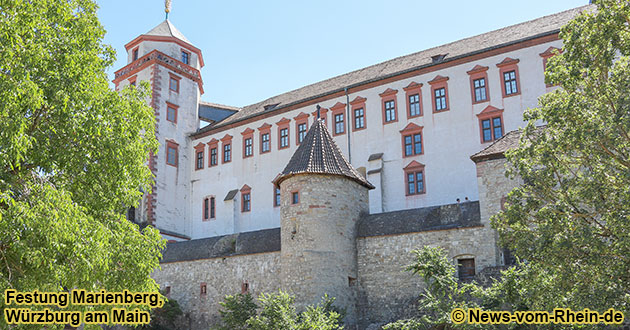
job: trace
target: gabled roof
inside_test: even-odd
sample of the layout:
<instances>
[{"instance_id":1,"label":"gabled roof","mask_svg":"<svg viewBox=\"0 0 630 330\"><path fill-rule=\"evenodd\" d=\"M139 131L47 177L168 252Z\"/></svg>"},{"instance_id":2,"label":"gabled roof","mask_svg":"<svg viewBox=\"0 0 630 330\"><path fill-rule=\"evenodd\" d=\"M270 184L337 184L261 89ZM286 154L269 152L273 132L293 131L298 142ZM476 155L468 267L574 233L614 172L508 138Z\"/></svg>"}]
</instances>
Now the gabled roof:
<instances>
[{"instance_id":1,"label":"gabled roof","mask_svg":"<svg viewBox=\"0 0 630 330\"><path fill-rule=\"evenodd\" d=\"M180 31L176 29L174 25L167 19L158 25L144 35L155 36L174 37L188 43L191 43Z\"/></svg>"},{"instance_id":2,"label":"gabled roof","mask_svg":"<svg viewBox=\"0 0 630 330\"><path fill-rule=\"evenodd\" d=\"M293 175L309 173L314 174L323 174L343 176L348 178L370 189L374 189L374 186L358 173L345 158L338 147L333 140L325 125L321 119L317 119L311 127L298 148L295 152L285 168L275 180L275 184L279 185L284 180Z\"/></svg>"},{"instance_id":3,"label":"gabled roof","mask_svg":"<svg viewBox=\"0 0 630 330\"><path fill-rule=\"evenodd\" d=\"M436 66L455 65L448 62L458 63L468 57L491 51L543 37L550 37L558 33L561 28L582 11L596 9L595 5L586 5L489 32L418 52L400 57L325 80L284 93L254 104L244 106L242 110L220 122L206 127L194 134L195 138L203 134L250 118L269 113L281 113L292 106L307 102L315 103L320 98L343 95L345 88L351 89L371 83L404 74ZM432 57L439 54L448 54L442 61L433 62ZM270 109L265 109L264 105L278 104Z\"/></svg>"}]
</instances>

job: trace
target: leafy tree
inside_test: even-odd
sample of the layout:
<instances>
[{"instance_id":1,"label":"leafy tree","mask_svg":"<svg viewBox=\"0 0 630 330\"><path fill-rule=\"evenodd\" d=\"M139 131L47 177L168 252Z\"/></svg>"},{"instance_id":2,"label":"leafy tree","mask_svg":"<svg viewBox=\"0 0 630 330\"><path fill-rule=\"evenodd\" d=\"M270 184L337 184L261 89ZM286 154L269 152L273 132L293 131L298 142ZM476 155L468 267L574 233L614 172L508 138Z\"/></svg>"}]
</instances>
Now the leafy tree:
<instances>
[{"instance_id":1,"label":"leafy tree","mask_svg":"<svg viewBox=\"0 0 630 330\"><path fill-rule=\"evenodd\" d=\"M147 330L166 330L173 329L177 328L176 324L178 317L183 314L178 302L174 299L168 298L164 304L161 308L156 308L151 310L151 322L147 325L143 325L136 328L136 329ZM164 291L160 293L164 295Z\"/></svg>"},{"instance_id":2,"label":"leafy tree","mask_svg":"<svg viewBox=\"0 0 630 330\"><path fill-rule=\"evenodd\" d=\"M570 307L577 310L588 308L603 311L612 307L626 312L626 318L630 317L630 96L630 3L626 1L602 0L596 2L598 11L584 12L563 28L560 35L564 42L563 51L550 59L546 75L547 82L562 87L541 97L538 108L529 110L525 114L528 123L522 134L519 148L507 153L507 159L512 165L509 175L523 179L525 184L513 190L508 197L506 210L492 218L493 225L499 232L502 243L515 250L515 254L537 269L541 276L523 278L523 285L539 296L530 296L529 308ZM542 122L546 124L544 129L537 128L536 124Z\"/></svg>"},{"instance_id":3,"label":"leafy tree","mask_svg":"<svg viewBox=\"0 0 630 330\"><path fill-rule=\"evenodd\" d=\"M148 291L157 291L157 286L149 275L157 267L164 243L155 229L147 228L140 232L137 226L125 220L123 213L126 207L136 204L142 193L150 189L151 173L145 164L150 151L156 150L153 113L145 102L148 95L148 84L118 93L109 89L105 70L114 62L114 50L101 42L105 32L97 19L95 2L88 0L52 1L5 0L0 2L0 122L0 293L6 289L52 291L69 290L73 288ZM0 302L0 314L5 307L3 298ZM0 327L4 327L4 318L0 319Z\"/></svg>"},{"instance_id":4,"label":"leafy tree","mask_svg":"<svg viewBox=\"0 0 630 330\"><path fill-rule=\"evenodd\" d=\"M215 329L222 330L235 329L274 330L278 329L291 330L326 330L343 329L341 323L345 313L333 305L335 299L325 295L319 304L312 306L307 306L303 312L298 312L294 304L294 297L280 290L278 293L270 294L262 293L258 299L260 307L255 304L250 294L240 294L232 296L226 296L224 302L220 303L224 309L220 311L223 324ZM260 309L259 314L256 309Z\"/></svg>"}]
</instances>

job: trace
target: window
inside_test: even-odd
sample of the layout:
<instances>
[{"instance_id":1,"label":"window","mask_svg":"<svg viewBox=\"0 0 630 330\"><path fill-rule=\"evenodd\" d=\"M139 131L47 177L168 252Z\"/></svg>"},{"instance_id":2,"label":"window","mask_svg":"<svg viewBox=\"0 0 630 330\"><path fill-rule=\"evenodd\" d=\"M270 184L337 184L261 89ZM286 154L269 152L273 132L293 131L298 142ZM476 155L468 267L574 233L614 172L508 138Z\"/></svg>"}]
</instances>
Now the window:
<instances>
[{"instance_id":1,"label":"window","mask_svg":"<svg viewBox=\"0 0 630 330\"><path fill-rule=\"evenodd\" d=\"M409 117L413 117L421 115L420 114L420 109L419 94L413 94L408 97L409 103Z\"/></svg>"},{"instance_id":2,"label":"window","mask_svg":"<svg viewBox=\"0 0 630 330\"><path fill-rule=\"evenodd\" d=\"M251 211L251 189L248 185L244 185L241 189L241 208L242 212L247 212Z\"/></svg>"},{"instance_id":3,"label":"window","mask_svg":"<svg viewBox=\"0 0 630 330\"><path fill-rule=\"evenodd\" d=\"M416 134L408 135L404 136L405 146L405 156L410 156L420 154L422 154L422 138L420 133Z\"/></svg>"},{"instance_id":4,"label":"window","mask_svg":"<svg viewBox=\"0 0 630 330\"><path fill-rule=\"evenodd\" d=\"M481 141L482 143L494 141L502 137L503 133L502 114L503 110L491 106L487 106L482 112L477 115L479 119L480 123L480 127Z\"/></svg>"},{"instance_id":5,"label":"window","mask_svg":"<svg viewBox=\"0 0 630 330\"><path fill-rule=\"evenodd\" d=\"M136 85L137 75L135 75L133 76L128 79L130 86L134 86L135 87Z\"/></svg>"},{"instance_id":6,"label":"window","mask_svg":"<svg viewBox=\"0 0 630 330\"><path fill-rule=\"evenodd\" d=\"M498 139L502 136L502 125L500 116L495 118L487 119L482 120L482 126L483 142L487 142L492 141Z\"/></svg>"},{"instance_id":7,"label":"window","mask_svg":"<svg viewBox=\"0 0 630 330\"><path fill-rule=\"evenodd\" d=\"M441 111L446 109L446 103L445 88L440 88L435 90L434 89L435 105L435 110L437 111Z\"/></svg>"},{"instance_id":8,"label":"window","mask_svg":"<svg viewBox=\"0 0 630 330\"><path fill-rule=\"evenodd\" d=\"M205 296L207 293L207 285L204 281L202 284L201 282L200 289L200 294L201 296Z\"/></svg>"},{"instance_id":9,"label":"window","mask_svg":"<svg viewBox=\"0 0 630 330\"><path fill-rule=\"evenodd\" d=\"M251 209L251 194L249 193L244 193L242 196L243 200L242 201L242 212L249 212Z\"/></svg>"},{"instance_id":10,"label":"window","mask_svg":"<svg viewBox=\"0 0 630 330\"><path fill-rule=\"evenodd\" d=\"M140 49L136 48L132 51L132 61L136 61L139 57L139 50Z\"/></svg>"},{"instance_id":11,"label":"window","mask_svg":"<svg viewBox=\"0 0 630 330\"><path fill-rule=\"evenodd\" d=\"M519 60L507 57L500 63L496 65L499 67L499 71L502 83L502 87L503 97L508 97L521 94L520 93L519 79L518 66Z\"/></svg>"},{"instance_id":12,"label":"window","mask_svg":"<svg viewBox=\"0 0 630 330\"><path fill-rule=\"evenodd\" d=\"M269 152L270 150L270 133L265 133L261 135L261 153Z\"/></svg>"},{"instance_id":13,"label":"window","mask_svg":"<svg viewBox=\"0 0 630 330\"><path fill-rule=\"evenodd\" d=\"M306 135L307 129L307 124L305 123L302 123L298 124L298 144L301 143Z\"/></svg>"},{"instance_id":14,"label":"window","mask_svg":"<svg viewBox=\"0 0 630 330\"><path fill-rule=\"evenodd\" d=\"M178 106L172 104L168 102L167 103L167 108L166 117L167 121L175 123L177 123L177 118Z\"/></svg>"},{"instance_id":15,"label":"window","mask_svg":"<svg viewBox=\"0 0 630 330\"><path fill-rule=\"evenodd\" d=\"M308 127L308 119L309 115L303 112L299 112L301 113L295 117L294 118L296 125L296 143L297 145L301 144L301 143L306 135Z\"/></svg>"},{"instance_id":16,"label":"window","mask_svg":"<svg viewBox=\"0 0 630 330\"><path fill-rule=\"evenodd\" d=\"M419 126L414 123L409 123L404 129L400 131L402 138L403 157L408 157L423 154L422 135L422 131L423 127Z\"/></svg>"},{"instance_id":17,"label":"window","mask_svg":"<svg viewBox=\"0 0 630 330\"><path fill-rule=\"evenodd\" d=\"M359 108L358 109L354 109L353 114L354 112L354 129L356 130L360 129L365 128L364 108Z\"/></svg>"},{"instance_id":18,"label":"window","mask_svg":"<svg viewBox=\"0 0 630 330\"><path fill-rule=\"evenodd\" d=\"M205 198L204 200L203 207L203 220L208 220L210 216L210 200L209 198Z\"/></svg>"},{"instance_id":19,"label":"window","mask_svg":"<svg viewBox=\"0 0 630 330\"><path fill-rule=\"evenodd\" d=\"M292 204L298 204L299 202L299 193L298 191L294 191L293 193L292 191Z\"/></svg>"},{"instance_id":20,"label":"window","mask_svg":"<svg viewBox=\"0 0 630 330\"><path fill-rule=\"evenodd\" d=\"M209 166L213 166L217 165L217 147L215 147L210 149L210 162Z\"/></svg>"},{"instance_id":21,"label":"window","mask_svg":"<svg viewBox=\"0 0 630 330\"><path fill-rule=\"evenodd\" d=\"M390 88L389 88L380 94L382 101L383 120L383 124L391 123L397 121L396 99L396 95L398 91Z\"/></svg>"},{"instance_id":22,"label":"window","mask_svg":"<svg viewBox=\"0 0 630 330\"><path fill-rule=\"evenodd\" d=\"M176 76L170 73L169 72L170 77L169 84L169 90L173 91L174 92L179 92L179 84L181 77Z\"/></svg>"},{"instance_id":23,"label":"window","mask_svg":"<svg viewBox=\"0 0 630 330\"><path fill-rule=\"evenodd\" d=\"M395 101L391 100L385 102L385 121L388 122L395 121L396 117Z\"/></svg>"},{"instance_id":24,"label":"window","mask_svg":"<svg viewBox=\"0 0 630 330\"><path fill-rule=\"evenodd\" d=\"M366 110L365 104L366 98L361 97L357 96L354 100L350 102L354 125L352 126L354 131L365 129L367 125Z\"/></svg>"},{"instance_id":25,"label":"window","mask_svg":"<svg viewBox=\"0 0 630 330\"><path fill-rule=\"evenodd\" d=\"M487 99L487 92L485 78L474 79L473 81L475 100L475 102L479 102L486 101Z\"/></svg>"},{"instance_id":26,"label":"window","mask_svg":"<svg viewBox=\"0 0 630 330\"><path fill-rule=\"evenodd\" d=\"M319 118L323 121L324 125L325 126L327 122L327 114L328 110L329 109L321 107L319 113ZM317 110L313 112L312 111L312 115L315 121L316 119L317 121L318 115Z\"/></svg>"},{"instance_id":27,"label":"window","mask_svg":"<svg viewBox=\"0 0 630 330\"><path fill-rule=\"evenodd\" d=\"M288 128L284 128L280 130L280 148L285 148L289 146L288 133Z\"/></svg>"},{"instance_id":28,"label":"window","mask_svg":"<svg viewBox=\"0 0 630 330\"><path fill-rule=\"evenodd\" d=\"M335 114L334 118L335 126L335 135L342 134L344 133L344 114L342 113L337 113L339 114Z\"/></svg>"},{"instance_id":29,"label":"window","mask_svg":"<svg viewBox=\"0 0 630 330\"><path fill-rule=\"evenodd\" d=\"M503 77L505 86L505 94L508 95L517 94L518 90L515 71L511 71L503 73Z\"/></svg>"},{"instance_id":30,"label":"window","mask_svg":"<svg viewBox=\"0 0 630 330\"><path fill-rule=\"evenodd\" d=\"M450 78L438 75L432 80L428 82L431 86L431 91L434 114L435 113L449 110L448 93L448 87L447 83Z\"/></svg>"},{"instance_id":31,"label":"window","mask_svg":"<svg viewBox=\"0 0 630 330\"><path fill-rule=\"evenodd\" d=\"M562 50L556 47L550 46L545 52L538 54L542 57L543 61L543 72L546 71L546 68L548 60L554 55L562 53ZM546 82L546 87L551 87L554 85L547 83Z\"/></svg>"},{"instance_id":32,"label":"window","mask_svg":"<svg viewBox=\"0 0 630 330\"><path fill-rule=\"evenodd\" d=\"M203 169L204 165L204 151L197 151L196 154L196 169Z\"/></svg>"},{"instance_id":33,"label":"window","mask_svg":"<svg viewBox=\"0 0 630 330\"><path fill-rule=\"evenodd\" d=\"M282 149L287 148L290 146L289 134L289 128L290 120L286 118L283 118L275 124L279 125L278 126L278 149Z\"/></svg>"},{"instance_id":34,"label":"window","mask_svg":"<svg viewBox=\"0 0 630 330\"><path fill-rule=\"evenodd\" d=\"M181 55L183 64L190 64L190 53L186 51L182 50Z\"/></svg>"},{"instance_id":35,"label":"window","mask_svg":"<svg viewBox=\"0 0 630 330\"><path fill-rule=\"evenodd\" d=\"M252 138L251 137L244 139L244 157L248 157L252 156L253 150L252 142Z\"/></svg>"},{"instance_id":36,"label":"window","mask_svg":"<svg viewBox=\"0 0 630 330\"><path fill-rule=\"evenodd\" d=\"M281 201L280 196L280 188L276 186L274 186L274 207L280 206Z\"/></svg>"},{"instance_id":37,"label":"window","mask_svg":"<svg viewBox=\"0 0 630 330\"><path fill-rule=\"evenodd\" d=\"M405 175L406 189L406 195L411 196L423 194L426 192L426 185L424 171L424 165L413 160L408 166L404 168Z\"/></svg>"},{"instance_id":38,"label":"window","mask_svg":"<svg viewBox=\"0 0 630 330\"><path fill-rule=\"evenodd\" d=\"M463 259L458 259L458 271L459 279L463 281L465 281L473 279L475 275L475 263L474 258L461 258Z\"/></svg>"},{"instance_id":39,"label":"window","mask_svg":"<svg viewBox=\"0 0 630 330\"><path fill-rule=\"evenodd\" d=\"M223 149L223 163L226 163L231 161L231 144L224 144Z\"/></svg>"},{"instance_id":40,"label":"window","mask_svg":"<svg viewBox=\"0 0 630 330\"><path fill-rule=\"evenodd\" d=\"M178 165L178 145L176 142L172 141L166 141L166 163L169 165L177 167Z\"/></svg>"}]
</instances>

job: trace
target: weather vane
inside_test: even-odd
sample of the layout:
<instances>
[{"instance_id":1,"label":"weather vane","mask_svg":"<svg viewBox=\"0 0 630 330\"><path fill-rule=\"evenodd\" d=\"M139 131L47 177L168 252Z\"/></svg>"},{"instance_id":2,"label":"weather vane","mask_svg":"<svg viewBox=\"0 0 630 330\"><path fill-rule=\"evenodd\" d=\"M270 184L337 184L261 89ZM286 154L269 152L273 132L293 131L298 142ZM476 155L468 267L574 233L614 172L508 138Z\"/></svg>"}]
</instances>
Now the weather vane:
<instances>
[{"instance_id":1,"label":"weather vane","mask_svg":"<svg viewBox=\"0 0 630 330\"><path fill-rule=\"evenodd\" d=\"M165 0L165 7L166 19L168 19L169 12L171 11L171 0Z\"/></svg>"}]
</instances>

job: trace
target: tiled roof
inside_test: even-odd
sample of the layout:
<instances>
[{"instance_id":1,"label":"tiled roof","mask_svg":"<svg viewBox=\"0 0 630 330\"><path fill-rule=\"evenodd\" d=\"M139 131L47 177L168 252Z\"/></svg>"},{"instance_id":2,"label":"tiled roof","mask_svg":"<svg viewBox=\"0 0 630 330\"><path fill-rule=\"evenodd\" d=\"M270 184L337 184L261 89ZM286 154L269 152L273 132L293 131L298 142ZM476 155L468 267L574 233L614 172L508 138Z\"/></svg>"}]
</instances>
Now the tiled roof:
<instances>
[{"instance_id":1,"label":"tiled roof","mask_svg":"<svg viewBox=\"0 0 630 330\"><path fill-rule=\"evenodd\" d=\"M507 133L502 137L494 142L486 148L475 154L470 157L475 163L482 161L501 158L505 158L504 153L509 150L519 147L521 134L521 130L516 130ZM537 135L542 133L545 127L546 126L540 126L535 128L532 132L532 136L536 137Z\"/></svg>"},{"instance_id":2,"label":"tiled roof","mask_svg":"<svg viewBox=\"0 0 630 330\"><path fill-rule=\"evenodd\" d=\"M453 204L412 209L366 215L358 222L358 237L367 237L391 235L437 230L455 229L481 226L480 217L480 207L478 201Z\"/></svg>"},{"instance_id":3,"label":"tiled roof","mask_svg":"<svg viewBox=\"0 0 630 330\"><path fill-rule=\"evenodd\" d=\"M291 176L304 173L337 175L347 177L372 190L375 187L359 174L345 158L338 147L335 143L322 120L318 119L313 124L281 174L276 178L275 183L279 185L282 181Z\"/></svg>"},{"instance_id":4,"label":"tiled roof","mask_svg":"<svg viewBox=\"0 0 630 330\"><path fill-rule=\"evenodd\" d=\"M233 107L219 104L204 102L200 102L198 106L198 115L200 119L207 121L217 122L222 120L230 116L236 112L240 110L240 108Z\"/></svg>"},{"instance_id":5,"label":"tiled roof","mask_svg":"<svg viewBox=\"0 0 630 330\"><path fill-rule=\"evenodd\" d=\"M174 37L191 44L191 42L178 30L175 27L168 19L166 19L154 28L145 34L151 36L161 36Z\"/></svg>"},{"instance_id":6,"label":"tiled roof","mask_svg":"<svg viewBox=\"0 0 630 330\"><path fill-rule=\"evenodd\" d=\"M280 251L280 228L269 229L235 234L198 239L187 241L168 243L163 253L161 263L165 263L194 260L226 257L230 256L272 252Z\"/></svg>"},{"instance_id":7,"label":"tiled roof","mask_svg":"<svg viewBox=\"0 0 630 330\"><path fill-rule=\"evenodd\" d=\"M207 126L195 134L198 134L265 113L279 111L289 106L320 97L344 91L346 87L350 88L395 76L407 72L447 62L536 38L557 33L559 29L580 12L586 9L594 9L595 5L587 5L565 11L464 39L387 61L338 76L278 95L257 103L243 107L243 110L216 124ZM441 54L448 54L442 60L434 62L432 57ZM272 104L278 104L274 107L264 107Z\"/></svg>"}]
</instances>

